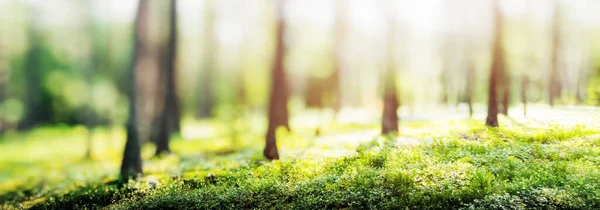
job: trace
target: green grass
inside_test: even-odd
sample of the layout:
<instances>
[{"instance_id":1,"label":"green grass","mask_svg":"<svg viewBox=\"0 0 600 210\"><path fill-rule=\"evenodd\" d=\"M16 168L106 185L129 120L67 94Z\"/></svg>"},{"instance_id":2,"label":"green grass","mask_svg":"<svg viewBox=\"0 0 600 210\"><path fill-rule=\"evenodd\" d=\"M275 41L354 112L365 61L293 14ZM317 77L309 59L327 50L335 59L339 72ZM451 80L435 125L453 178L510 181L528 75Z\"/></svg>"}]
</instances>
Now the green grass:
<instances>
[{"instance_id":1,"label":"green grass","mask_svg":"<svg viewBox=\"0 0 600 210\"><path fill-rule=\"evenodd\" d=\"M171 145L176 154L160 158L152 158L152 145L144 148L144 178L119 186L111 183L116 177L123 142L109 137L122 135L122 131L99 130L95 132L95 141L112 143L97 144L95 159L82 161L85 129L79 128L43 128L28 134L15 134L11 140L5 138L0 144L1 152L9 155L1 161L0 208L65 209L280 209L573 209L600 209L600 141L600 128L590 125L539 124L530 122L512 123L512 119L502 118L502 128L492 129L484 127L480 121L468 120L402 122L402 134L421 139L431 139L416 145L395 145L395 138L377 137L362 137L341 145L338 133L357 132L376 132L377 126L330 125L324 129L332 136L316 139L310 135L314 128L301 127L293 133L279 132L283 160L271 162L261 159L262 135L250 129L238 138L245 144L234 144L228 137L217 137L190 141L175 139ZM61 151L42 152L49 142ZM325 151L311 156L301 155L308 149ZM344 155L326 155L335 150L352 150Z\"/></svg>"}]
</instances>

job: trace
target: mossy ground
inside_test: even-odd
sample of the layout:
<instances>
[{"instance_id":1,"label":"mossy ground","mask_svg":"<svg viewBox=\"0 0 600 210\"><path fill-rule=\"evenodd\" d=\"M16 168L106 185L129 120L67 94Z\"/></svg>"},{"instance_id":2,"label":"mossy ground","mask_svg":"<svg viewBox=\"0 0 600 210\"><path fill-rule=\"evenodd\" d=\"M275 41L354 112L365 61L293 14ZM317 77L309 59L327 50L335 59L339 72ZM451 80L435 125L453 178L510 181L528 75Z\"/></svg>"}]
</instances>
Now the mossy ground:
<instances>
[{"instance_id":1,"label":"mossy ground","mask_svg":"<svg viewBox=\"0 0 600 210\"><path fill-rule=\"evenodd\" d=\"M187 122L184 135L198 134L192 140L174 139L170 145L175 154L152 158L153 145L146 145L143 150L145 177L122 185L113 184L117 177L123 140L123 131L119 129L96 129L93 136L94 148L92 160L84 159L87 129L62 127L40 128L25 134L7 134L0 143L0 205L2 209L21 208L44 209L244 209L532 209L600 209L600 119L597 110L547 110L555 119L550 119L541 111L530 118L501 118L502 128L486 128L480 119L439 119L407 120L401 123L401 138L377 136L378 126L373 120L365 123L329 123L322 128L322 137L313 137L316 124L293 122L294 132L278 132L282 160L270 162L262 159L262 119L239 120L234 123L222 121ZM418 143L405 143L403 138L416 139Z\"/></svg>"}]
</instances>

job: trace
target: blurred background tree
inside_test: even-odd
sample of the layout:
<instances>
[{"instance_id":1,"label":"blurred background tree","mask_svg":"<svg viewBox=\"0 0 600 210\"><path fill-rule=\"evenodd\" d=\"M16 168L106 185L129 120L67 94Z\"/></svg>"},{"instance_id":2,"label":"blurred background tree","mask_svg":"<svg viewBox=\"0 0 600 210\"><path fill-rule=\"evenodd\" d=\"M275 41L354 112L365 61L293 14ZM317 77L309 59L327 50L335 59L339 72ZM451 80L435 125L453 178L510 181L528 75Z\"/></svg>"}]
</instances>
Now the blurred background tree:
<instances>
[{"instance_id":1,"label":"blurred background tree","mask_svg":"<svg viewBox=\"0 0 600 210\"><path fill-rule=\"evenodd\" d=\"M364 110L380 113L384 110L383 89L386 79L396 79L395 89L399 103L398 115L412 116L441 108L471 112L474 118L484 111L488 96L489 71L493 61L495 26L492 10L495 1L465 0L450 1L434 0L419 2L400 0L388 8L380 7L390 1L318 0L301 0L246 2L234 0L179 0L175 8L171 7L171 1L148 1L143 50L140 54L140 67L135 80L135 100L130 101L131 69L137 1L102 0L70 1L66 0L30 1L0 1L1 24L0 57L0 132L26 131L39 126L82 125L89 128L88 156L93 157L94 130L108 128L112 130L120 130L130 117L129 105L136 106L135 118L140 141L158 143L174 135L187 139L206 137L204 131L188 125L214 120L230 125L231 135L243 140L242 134L249 129L269 131L268 117L272 83L280 80L271 76L279 44L286 45L280 64L289 78L281 85L287 86L285 102L291 116L302 111L317 111L321 113L319 119L311 119L319 128L341 119L336 113ZM575 2L530 0L526 1L502 0L499 7L503 15L502 33L506 74L499 76L498 99L499 111L507 114L509 108L528 103L564 105L600 105L600 100L600 45L598 41L600 17L594 12L600 5L592 0L584 0ZM388 41L389 21L382 13L384 9L391 11L395 24L394 42ZM275 18L285 18L285 39L279 40ZM281 4L286 13L279 17L271 11L274 4ZM395 73L382 79L390 65L395 66ZM396 51L390 62L388 48ZM165 133L162 123L167 121L168 127ZM297 123L289 119L291 128Z\"/></svg>"}]
</instances>

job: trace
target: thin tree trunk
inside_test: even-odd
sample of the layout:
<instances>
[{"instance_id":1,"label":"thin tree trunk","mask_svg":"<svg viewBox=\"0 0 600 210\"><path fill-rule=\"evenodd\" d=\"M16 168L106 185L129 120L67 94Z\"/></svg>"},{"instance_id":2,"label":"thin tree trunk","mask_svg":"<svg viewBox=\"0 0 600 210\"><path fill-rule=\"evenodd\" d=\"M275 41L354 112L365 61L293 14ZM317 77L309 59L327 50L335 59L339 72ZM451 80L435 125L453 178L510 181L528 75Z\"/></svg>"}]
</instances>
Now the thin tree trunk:
<instances>
[{"instance_id":1,"label":"thin tree trunk","mask_svg":"<svg viewBox=\"0 0 600 210\"><path fill-rule=\"evenodd\" d=\"M396 86L396 75L394 74L393 67L388 67L389 69L384 75L384 102L384 106L382 120L382 133L383 135L395 133L397 134L399 130L398 122L399 120L397 111L399 106L397 95Z\"/></svg>"},{"instance_id":2,"label":"thin tree trunk","mask_svg":"<svg viewBox=\"0 0 600 210\"><path fill-rule=\"evenodd\" d=\"M87 94L88 99L88 103L87 107L85 111L85 117L84 121L88 130L88 134L86 138L86 152L85 157L88 159L92 159L93 141L94 122L93 121L94 117L93 108L93 104L91 104L93 100L93 92L89 91ZM92 85L92 72L91 67L87 67L90 68L86 73L85 78L86 78L89 89L91 89Z\"/></svg>"},{"instance_id":3,"label":"thin tree trunk","mask_svg":"<svg viewBox=\"0 0 600 210\"><path fill-rule=\"evenodd\" d=\"M321 109L324 108L324 100L326 89L325 87L328 80L315 76L309 74L306 78L306 87L304 97L306 107L309 108Z\"/></svg>"},{"instance_id":4,"label":"thin tree trunk","mask_svg":"<svg viewBox=\"0 0 600 210\"><path fill-rule=\"evenodd\" d=\"M381 131L383 135L392 134L397 134L399 131L398 120L399 122L398 114L399 100L398 102L395 68L395 52L394 48L395 44L395 22L391 21L389 30L388 35L389 36L388 41L388 65L382 79L384 86L383 100L384 104L382 120L382 131Z\"/></svg>"},{"instance_id":5,"label":"thin tree trunk","mask_svg":"<svg viewBox=\"0 0 600 210\"><path fill-rule=\"evenodd\" d=\"M205 17L204 32L205 36L204 41L204 57L203 68L201 72L200 84L199 85L201 95L198 96L198 104L197 118L209 118L213 116L213 109L215 102L215 98L213 90L214 87L215 67L216 42L214 25L215 19L215 8L214 6L215 0L205 0Z\"/></svg>"},{"instance_id":6,"label":"thin tree trunk","mask_svg":"<svg viewBox=\"0 0 600 210\"><path fill-rule=\"evenodd\" d=\"M288 113L288 91L285 67L284 66L284 59L286 52L284 42L285 31L284 8L284 0L281 0L276 3L277 16L278 20L277 25L276 46L275 55L272 73L272 81L271 96L269 110L269 123L266 138L266 144L264 152L265 157L270 160L279 159L279 156L276 141L276 128L283 126L289 130Z\"/></svg>"},{"instance_id":7,"label":"thin tree trunk","mask_svg":"<svg viewBox=\"0 0 600 210\"><path fill-rule=\"evenodd\" d=\"M342 98L341 77L343 58L343 44L345 36L345 32L346 26L345 22L346 14L346 0L338 0L336 6L335 38L334 55L334 71L332 75L331 84L332 105L334 110L336 114L341 110L342 106Z\"/></svg>"},{"instance_id":8,"label":"thin tree trunk","mask_svg":"<svg viewBox=\"0 0 600 210\"><path fill-rule=\"evenodd\" d=\"M560 24L560 5L559 0L555 0L555 9L553 31L553 41L552 46L553 44L552 64L550 76L549 93L549 105L554 106L556 98L560 96L561 90L561 82L559 76L559 58L561 37Z\"/></svg>"},{"instance_id":9,"label":"thin tree trunk","mask_svg":"<svg viewBox=\"0 0 600 210\"><path fill-rule=\"evenodd\" d=\"M488 110L488 115L486 119L486 125L492 127L498 127L498 102L497 97L499 77L503 74L504 68L503 35L503 21L502 15L500 9L499 0L496 0L495 4L495 22L496 26L495 35L495 39L493 49L493 56L492 67L490 73L489 87Z\"/></svg>"},{"instance_id":10,"label":"thin tree trunk","mask_svg":"<svg viewBox=\"0 0 600 210\"><path fill-rule=\"evenodd\" d=\"M523 106L523 113L526 118L527 116L527 89L529 85L529 79L527 75L524 75L522 80L521 95L521 99Z\"/></svg>"},{"instance_id":11,"label":"thin tree trunk","mask_svg":"<svg viewBox=\"0 0 600 210\"><path fill-rule=\"evenodd\" d=\"M447 70L448 66L447 64L443 67L442 68L442 72L440 78L442 89L442 101L441 99L442 104L448 106L449 102L448 86L447 75ZM446 59L448 58L443 58ZM447 63L446 61L445 63Z\"/></svg>"},{"instance_id":12,"label":"thin tree trunk","mask_svg":"<svg viewBox=\"0 0 600 210\"><path fill-rule=\"evenodd\" d=\"M324 98L331 98L332 103L334 99L333 86L334 75L333 74L328 78L321 78L316 76L310 75L307 76L307 83L304 95L305 105L308 108L313 108L318 110L319 116L317 120L317 126L315 130L315 135L319 136L321 132L321 113L325 108L328 105L334 106L334 104L326 104Z\"/></svg>"},{"instance_id":13,"label":"thin tree trunk","mask_svg":"<svg viewBox=\"0 0 600 210\"><path fill-rule=\"evenodd\" d=\"M530 85L530 81L528 73L524 71L521 86L521 101L523 105L523 113L524 117L527 117L527 108L528 104L527 104L529 96L528 91ZM531 69L537 69L536 62L536 46L534 41L535 39L533 30L530 30L528 38L528 42L530 42L530 49L526 59L527 66ZM537 10L533 0L527 0L527 6L529 15L528 20L529 18L529 25L531 26L535 25L534 20L534 16L533 18L534 12L532 11Z\"/></svg>"},{"instance_id":14,"label":"thin tree trunk","mask_svg":"<svg viewBox=\"0 0 600 210\"><path fill-rule=\"evenodd\" d=\"M142 70L141 58L143 53L147 50L146 41L148 18L148 0L140 0L139 2L135 27L135 43L133 55L133 59L134 59L130 68L129 77L130 84L129 91L129 117L126 128L127 129L126 136L127 136L122 163L120 171L120 176L121 180L125 180L137 177L142 175L141 147L137 125L137 120L136 93L135 89L136 83L136 76L138 72Z\"/></svg>"},{"instance_id":15,"label":"thin tree trunk","mask_svg":"<svg viewBox=\"0 0 600 210\"><path fill-rule=\"evenodd\" d=\"M585 97L584 95L586 83L587 83L588 74L590 67L590 63L591 59L590 56L590 52L586 50L586 52L584 60L582 65L577 75L577 79L575 88L576 104L580 104L584 103Z\"/></svg>"},{"instance_id":16,"label":"thin tree trunk","mask_svg":"<svg viewBox=\"0 0 600 210\"><path fill-rule=\"evenodd\" d=\"M577 79L575 88L576 104L582 104L584 99L583 98L582 88L581 88L583 85L584 76L582 72L578 72L580 73L577 75Z\"/></svg>"},{"instance_id":17,"label":"thin tree trunk","mask_svg":"<svg viewBox=\"0 0 600 210\"><path fill-rule=\"evenodd\" d=\"M235 73L236 74L235 81L237 81L234 88L235 89L234 94L234 98L233 100L235 107L239 107L239 111L243 111L243 109L245 109L248 104L248 97L246 91L246 76L243 71L241 65L238 69L240 70Z\"/></svg>"},{"instance_id":18,"label":"thin tree trunk","mask_svg":"<svg viewBox=\"0 0 600 210\"><path fill-rule=\"evenodd\" d=\"M8 67L4 62L6 62L6 60L2 57L0 57L0 104L2 104L5 102L7 94L7 84L9 80L10 75L10 71ZM1 117L0 120L0 134L5 134L3 133L7 130L8 124L7 126L8 121L3 117ZM0 56L4 56L4 52L0 52ZM7 110L0 110L4 112Z\"/></svg>"},{"instance_id":19,"label":"thin tree trunk","mask_svg":"<svg viewBox=\"0 0 600 210\"><path fill-rule=\"evenodd\" d=\"M469 115L472 119L474 113L473 104L473 93L475 78L475 69L469 58L469 59L467 59L469 63L467 69L467 77L466 84L467 82L466 89L466 101L468 105L469 111ZM468 57L471 54L467 54Z\"/></svg>"},{"instance_id":20,"label":"thin tree trunk","mask_svg":"<svg viewBox=\"0 0 600 210\"><path fill-rule=\"evenodd\" d=\"M26 113L24 119L19 123L18 128L20 130L28 130L33 128L41 120L42 110L43 105L41 101L42 94L41 93L41 70L42 64L41 51L42 39L37 21L38 17L37 11L30 11L32 18L28 33L30 46L26 55L25 72L26 89L25 102Z\"/></svg>"},{"instance_id":21,"label":"thin tree trunk","mask_svg":"<svg viewBox=\"0 0 600 210\"><path fill-rule=\"evenodd\" d=\"M235 72L235 81L237 81L234 88L234 96L232 102L233 112L230 119L232 122L236 122L240 120L244 122L245 116L246 111L248 106L248 98L246 92L246 78L242 66L244 62L240 61L239 70ZM231 145L238 145L240 142L240 135L245 131L240 130L246 126L239 125L241 123L230 123L231 139ZM246 45L244 45L242 54L246 55L251 49Z\"/></svg>"},{"instance_id":22,"label":"thin tree trunk","mask_svg":"<svg viewBox=\"0 0 600 210\"><path fill-rule=\"evenodd\" d=\"M1 49L0 50L0 104L4 104L5 101L7 97L7 87L9 80L11 71L10 70L8 63L7 54L9 53L3 48ZM7 129L8 120L6 119L4 115L0 117L0 135L3 137L4 134ZM5 113L7 111L4 109L0 111Z\"/></svg>"},{"instance_id":23,"label":"thin tree trunk","mask_svg":"<svg viewBox=\"0 0 600 210\"><path fill-rule=\"evenodd\" d=\"M93 142L94 119L95 115L93 107L93 93L92 89L93 85L93 81L94 69L98 67L96 52L96 48L97 46L93 40L95 37L91 34L95 32L94 24L95 26L94 18L92 14L93 9L90 1L83 1L81 6L83 11L87 10L89 13L86 18L88 19L88 28L90 35L90 40L88 40L93 48L89 52L88 56L90 61L84 61L83 68L84 73L84 77L88 86L87 99L87 106L85 112L85 116L84 123L88 130L87 141L86 139L87 147L85 157L92 160Z\"/></svg>"}]
</instances>

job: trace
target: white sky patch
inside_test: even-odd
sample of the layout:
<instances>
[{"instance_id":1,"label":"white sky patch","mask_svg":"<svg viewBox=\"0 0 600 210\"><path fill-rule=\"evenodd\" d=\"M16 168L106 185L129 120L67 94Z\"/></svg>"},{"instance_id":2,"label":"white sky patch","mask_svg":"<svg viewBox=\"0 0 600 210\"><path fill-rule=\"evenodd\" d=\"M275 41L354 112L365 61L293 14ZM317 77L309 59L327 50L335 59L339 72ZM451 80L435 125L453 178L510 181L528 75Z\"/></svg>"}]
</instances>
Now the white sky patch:
<instances>
[{"instance_id":1,"label":"white sky patch","mask_svg":"<svg viewBox=\"0 0 600 210\"><path fill-rule=\"evenodd\" d=\"M437 20L438 20L441 12L437 9L441 2L438 0L422 0L418 1L406 0L400 1L398 14L403 18L410 28L416 31L428 33L437 29L438 24Z\"/></svg>"},{"instance_id":2,"label":"white sky patch","mask_svg":"<svg viewBox=\"0 0 600 210\"><path fill-rule=\"evenodd\" d=\"M137 7L139 0L92 0L95 13L95 17L99 20L105 20L110 23L128 22L132 22L134 20ZM76 0L67 0L70 1L78 1Z\"/></svg>"},{"instance_id":3,"label":"white sky patch","mask_svg":"<svg viewBox=\"0 0 600 210\"><path fill-rule=\"evenodd\" d=\"M447 9L443 5L454 4L449 7L459 9L454 13L461 14L475 11L477 15L488 16L490 12L489 5L493 2L489 0L468 1L462 0L400 0L396 1L384 0L375 1L353 0L343 0L351 12L347 13L350 23L362 32L369 33L376 33L386 27L384 21L387 11L382 11L391 7L393 13L412 30L427 33L434 31L441 30L441 23L445 20L443 15ZM293 23L320 28L333 26L335 7L339 0L286 0L286 17ZM554 7L554 0L502 0L502 9L505 16L509 18L529 18L531 15L538 24L547 24L553 15ZM110 22L130 22L134 19L138 0L89 0L92 1L96 18ZM45 12L42 24L59 25L72 19L76 5L82 1L76 0L25 0L31 5ZM600 15L596 11L600 11L600 1L594 0L562 0L561 5L569 11L568 16L579 23L584 24L587 28L600 26ZM265 2L237 0L216 0L215 2L222 5L221 12L226 24L240 25L251 14L257 15L256 10L246 8L272 3L278 0ZM192 24L201 24L197 21L202 19L205 0L180 0L178 7L183 25ZM0 0L0 4L6 2L11 0ZM226 29L233 33L235 33L234 29Z\"/></svg>"}]
</instances>

